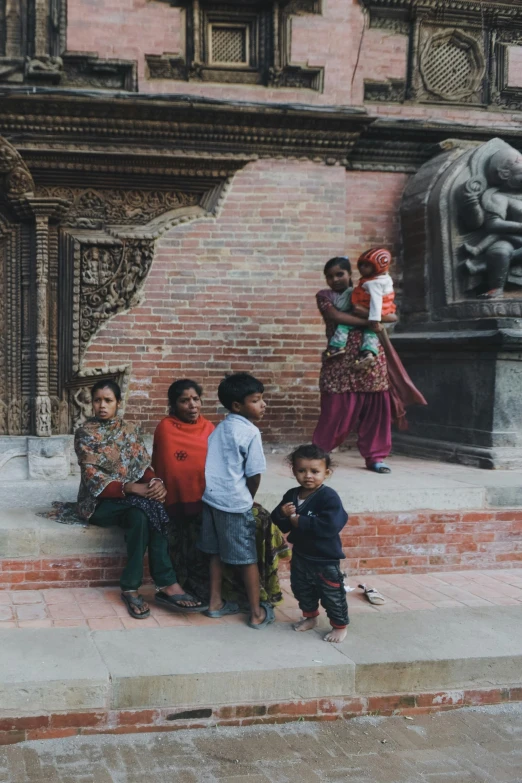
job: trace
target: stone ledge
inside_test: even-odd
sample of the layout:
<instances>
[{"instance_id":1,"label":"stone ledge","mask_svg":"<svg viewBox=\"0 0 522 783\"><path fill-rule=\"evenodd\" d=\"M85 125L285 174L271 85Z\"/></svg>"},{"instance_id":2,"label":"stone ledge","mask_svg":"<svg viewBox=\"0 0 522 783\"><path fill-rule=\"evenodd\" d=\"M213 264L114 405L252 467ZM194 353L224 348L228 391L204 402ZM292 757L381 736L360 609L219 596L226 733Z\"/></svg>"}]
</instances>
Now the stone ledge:
<instances>
[{"instance_id":1,"label":"stone ledge","mask_svg":"<svg viewBox=\"0 0 522 783\"><path fill-rule=\"evenodd\" d=\"M385 514L352 514L341 536L346 557L343 567L353 573L424 573L432 571L517 567L522 561L522 509L480 509L474 510L397 512ZM54 587L92 587L117 584L124 562L125 547L122 533L119 529L67 526L37 516L27 509L0 512L0 588L15 590ZM287 569L288 561L281 561L281 572Z\"/></svg>"},{"instance_id":2,"label":"stone ledge","mask_svg":"<svg viewBox=\"0 0 522 783\"><path fill-rule=\"evenodd\" d=\"M161 731L226 723L280 722L302 716L308 719L327 719L371 712L409 712L522 699L522 606L415 612L390 616L357 616L343 645L326 645L317 632L296 635L289 624L278 623L257 635L241 623L228 626L90 632L78 629L5 630L0 648L0 741L7 742L97 732Z\"/></svg>"}]
</instances>

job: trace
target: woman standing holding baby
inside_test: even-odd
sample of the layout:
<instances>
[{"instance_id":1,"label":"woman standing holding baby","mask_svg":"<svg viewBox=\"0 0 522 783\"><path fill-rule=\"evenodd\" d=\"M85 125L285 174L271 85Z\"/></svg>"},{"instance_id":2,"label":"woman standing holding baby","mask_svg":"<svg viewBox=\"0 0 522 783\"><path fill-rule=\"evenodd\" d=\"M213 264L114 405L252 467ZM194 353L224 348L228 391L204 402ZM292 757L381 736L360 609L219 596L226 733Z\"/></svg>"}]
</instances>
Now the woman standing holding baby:
<instances>
[{"instance_id":1,"label":"woman standing holding baby","mask_svg":"<svg viewBox=\"0 0 522 783\"><path fill-rule=\"evenodd\" d=\"M426 404L425 400L412 383L389 341L386 352L376 335L383 330L382 322L395 321L392 291L387 273L391 257L387 250L377 248L368 251L361 256L358 265L362 278L361 284L354 289L351 278L351 265L348 257L334 257L325 264L324 272L328 288L319 291L316 297L318 307L325 322L328 347L324 354L320 375L321 413L313 437L313 443L328 452L341 445L351 432L358 431L357 445L368 469L378 473L389 473L390 469L385 460L391 451L391 430L392 418L404 420L404 404ZM380 320L375 320L373 303L368 303L371 322L360 316L363 311L357 307L371 286L381 289ZM340 347L338 325L345 327L344 344Z\"/></svg>"}]
</instances>

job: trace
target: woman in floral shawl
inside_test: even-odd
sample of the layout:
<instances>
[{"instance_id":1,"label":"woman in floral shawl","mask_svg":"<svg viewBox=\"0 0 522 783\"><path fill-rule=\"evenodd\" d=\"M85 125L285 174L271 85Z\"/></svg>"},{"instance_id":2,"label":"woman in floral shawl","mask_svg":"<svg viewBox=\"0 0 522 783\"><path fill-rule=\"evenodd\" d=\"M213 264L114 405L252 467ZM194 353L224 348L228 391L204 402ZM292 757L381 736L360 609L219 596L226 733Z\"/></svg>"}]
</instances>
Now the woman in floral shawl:
<instances>
[{"instance_id":1,"label":"woman in floral shawl","mask_svg":"<svg viewBox=\"0 0 522 783\"><path fill-rule=\"evenodd\" d=\"M75 432L75 449L81 471L81 480L78 498L77 513L91 524L103 527L118 526L125 529L128 559L120 580L123 600L131 616L137 619L143 619L150 615L150 609L138 592L143 576L143 559L148 548L150 571L157 587L155 600L166 608L188 612L202 611L207 608L184 591L177 581L168 552L168 537L169 519L163 505L166 495L166 490L162 481L150 467L150 459L137 426L123 421L117 414L121 396L119 385L112 381L98 381L91 390L94 416Z\"/></svg>"},{"instance_id":2,"label":"woman in floral shawl","mask_svg":"<svg viewBox=\"0 0 522 783\"><path fill-rule=\"evenodd\" d=\"M180 582L184 587L206 602L209 594L209 568L208 557L198 549L196 544L201 527L202 498L205 486L205 462L208 448L207 441L214 428L213 424L201 415L201 403L202 387L194 381L186 379L173 382L168 391L170 415L162 420L155 431L153 453L153 465L157 475L163 479L167 491L166 510L172 521L170 538L173 563ZM257 503L252 510L256 519L256 540L261 590L261 599L276 605L283 600L278 577L278 561L290 556L289 548L279 531L271 522L270 514ZM223 598L247 606L247 601L242 581L233 566L225 566L223 574Z\"/></svg>"},{"instance_id":3,"label":"woman in floral shawl","mask_svg":"<svg viewBox=\"0 0 522 783\"><path fill-rule=\"evenodd\" d=\"M345 352L331 359L323 359L319 383L321 394L321 413L313 437L313 443L329 452L341 445L351 432L358 431L357 445L368 469L379 474L391 473L385 461L391 450L391 426L393 420L401 430L406 428L405 406L412 404L427 405L426 400L413 384L392 345L385 330L378 323L371 328L378 334L377 354L373 363L361 370L357 363L363 339L363 329L368 327L368 322L336 307L338 295L352 289L350 260L345 256L330 258L323 270L329 287L318 292L316 296L317 306L325 322L327 341L331 339L338 324L350 325ZM389 315L383 317L383 321L395 320Z\"/></svg>"}]
</instances>

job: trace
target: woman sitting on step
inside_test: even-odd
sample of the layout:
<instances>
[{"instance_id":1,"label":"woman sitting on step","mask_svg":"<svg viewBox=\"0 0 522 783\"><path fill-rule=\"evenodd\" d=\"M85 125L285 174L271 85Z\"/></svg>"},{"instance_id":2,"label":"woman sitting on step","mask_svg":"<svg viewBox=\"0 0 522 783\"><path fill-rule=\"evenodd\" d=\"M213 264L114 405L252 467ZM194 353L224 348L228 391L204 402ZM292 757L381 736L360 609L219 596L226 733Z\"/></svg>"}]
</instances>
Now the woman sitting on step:
<instances>
[{"instance_id":1,"label":"woman sitting on step","mask_svg":"<svg viewBox=\"0 0 522 783\"><path fill-rule=\"evenodd\" d=\"M76 432L74 444L81 471L81 480L78 498L77 513L91 524L103 527L118 526L124 529L127 548L127 563L122 573L120 582L123 600L131 616L137 619L144 619L150 615L150 609L138 592L142 582L144 557L148 548L150 572L157 588L155 600L164 607L175 611L200 612L209 608L183 590L177 580L168 552L168 537L170 522L164 507L166 492L163 482L150 467L150 459L137 425L124 422L118 414L121 392L118 384L112 381L98 381L91 390L94 417L87 420Z\"/></svg>"}]
</instances>

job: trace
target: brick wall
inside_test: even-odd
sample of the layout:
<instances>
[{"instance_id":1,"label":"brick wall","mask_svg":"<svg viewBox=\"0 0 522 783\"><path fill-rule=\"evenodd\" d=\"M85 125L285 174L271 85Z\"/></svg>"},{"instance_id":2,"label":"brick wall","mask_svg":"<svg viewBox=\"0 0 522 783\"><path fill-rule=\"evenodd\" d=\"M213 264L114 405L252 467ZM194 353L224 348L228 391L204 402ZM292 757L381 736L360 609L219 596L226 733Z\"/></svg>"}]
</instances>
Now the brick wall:
<instances>
[{"instance_id":1,"label":"brick wall","mask_svg":"<svg viewBox=\"0 0 522 783\"><path fill-rule=\"evenodd\" d=\"M342 168L309 163L265 161L250 164L235 176L218 219L203 219L175 228L157 242L154 262L144 289L144 304L111 320L96 337L87 354L86 365L94 367L132 363L132 375L126 415L152 432L165 411L168 385L176 378L191 377L202 382L206 391L205 413L215 419L218 415L217 384L227 371L250 371L267 384L269 409L262 425L266 442L294 442L310 439L318 413L318 381L320 353L324 346L324 330L315 306L315 292L324 286L322 267L328 258L347 251L354 260L366 247L382 243L396 249L398 239L397 208L407 175L388 173L345 172Z\"/></svg>"}]
</instances>

